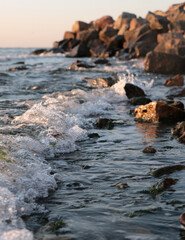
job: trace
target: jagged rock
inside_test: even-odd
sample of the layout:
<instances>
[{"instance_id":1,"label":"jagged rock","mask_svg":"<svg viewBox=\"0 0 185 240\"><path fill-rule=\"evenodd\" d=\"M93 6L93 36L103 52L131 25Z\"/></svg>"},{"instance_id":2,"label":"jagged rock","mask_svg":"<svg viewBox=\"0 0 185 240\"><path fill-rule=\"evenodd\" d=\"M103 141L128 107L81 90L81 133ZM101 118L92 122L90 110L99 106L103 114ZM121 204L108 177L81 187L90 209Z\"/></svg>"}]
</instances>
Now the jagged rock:
<instances>
[{"instance_id":1,"label":"jagged rock","mask_svg":"<svg viewBox=\"0 0 185 240\"><path fill-rule=\"evenodd\" d=\"M121 25L128 24L129 24L132 19L137 17L136 16L136 15L131 13L125 12L123 12L114 23L114 27L115 29L119 29L123 26Z\"/></svg>"},{"instance_id":2,"label":"jagged rock","mask_svg":"<svg viewBox=\"0 0 185 240\"><path fill-rule=\"evenodd\" d=\"M102 30L100 31L99 35L99 39L104 42L106 43L107 42L114 36L116 35L118 31L112 27L108 26L106 27Z\"/></svg>"},{"instance_id":3,"label":"jagged rock","mask_svg":"<svg viewBox=\"0 0 185 240\"><path fill-rule=\"evenodd\" d=\"M178 74L172 78L169 78L165 80L164 85L167 86L183 86L184 84L184 79L183 75L179 74Z\"/></svg>"},{"instance_id":4,"label":"jagged rock","mask_svg":"<svg viewBox=\"0 0 185 240\"><path fill-rule=\"evenodd\" d=\"M96 66L92 65L91 65L84 61L78 60L76 60L76 61L72 63L69 67L69 69L73 69L86 68L93 68Z\"/></svg>"},{"instance_id":5,"label":"jagged rock","mask_svg":"<svg viewBox=\"0 0 185 240\"><path fill-rule=\"evenodd\" d=\"M48 51L47 49L38 49L33 51L32 50L31 55L39 55L45 53L49 52Z\"/></svg>"},{"instance_id":6,"label":"jagged rock","mask_svg":"<svg viewBox=\"0 0 185 240\"><path fill-rule=\"evenodd\" d=\"M74 32L66 31L64 34L63 40L64 39L75 39L76 38L76 34Z\"/></svg>"},{"instance_id":7,"label":"jagged rock","mask_svg":"<svg viewBox=\"0 0 185 240\"><path fill-rule=\"evenodd\" d=\"M123 48L124 37L120 35L115 35L117 36L113 36L109 41L107 44L107 46L108 50L116 52L114 51L116 51Z\"/></svg>"},{"instance_id":8,"label":"jagged rock","mask_svg":"<svg viewBox=\"0 0 185 240\"><path fill-rule=\"evenodd\" d=\"M154 14L155 13L149 12L146 17L147 20L149 21L151 29L155 29L161 32L167 32L168 30L168 26L169 22L166 17Z\"/></svg>"},{"instance_id":9,"label":"jagged rock","mask_svg":"<svg viewBox=\"0 0 185 240\"><path fill-rule=\"evenodd\" d=\"M118 80L118 79L112 76L113 77L102 78L98 78L94 79L90 78L84 78L83 80L88 82L89 86L95 87L99 86L100 87L110 87L119 81Z\"/></svg>"},{"instance_id":10,"label":"jagged rock","mask_svg":"<svg viewBox=\"0 0 185 240\"><path fill-rule=\"evenodd\" d=\"M96 30L99 31L103 29L108 26L111 26L114 22L113 18L110 16L103 16L103 17L94 21L93 20L93 24Z\"/></svg>"},{"instance_id":11,"label":"jagged rock","mask_svg":"<svg viewBox=\"0 0 185 240\"><path fill-rule=\"evenodd\" d=\"M137 28L143 25L148 23L148 20L144 19L140 17L138 18L133 18L130 22L129 32L130 31L135 30Z\"/></svg>"},{"instance_id":12,"label":"jagged rock","mask_svg":"<svg viewBox=\"0 0 185 240\"><path fill-rule=\"evenodd\" d=\"M184 32L185 30L185 20L178 20L180 21L176 21L169 24L169 31L174 32Z\"/></svg>"},{"instance_id":13,"label":"jagged rock","mask_svg":"<svg viewBox=\"0 0 185 240\"><path fill-rule=\"evenodd\" d=\"M155 48L156 44L155 41L153 44L151 41L145 40L147 41L141 41L137 42L131 46L129 51L131 52L135 52L135 57L137 58L141 57L145 57L147 53L151 51Z\"/></svg>"},{"instance_id":14,"label":"jagged rock","mask_svg":"<svg viewBox=\"0 0 185 240\"><path fill-rule=\"evenodd\" d=\"M90 57L90 54L89 49L85 44L81 43L79 44L71 50L71 52L66 56L69 57Z\"/></svg>"},{"instance_id":15,"label":"jagged rock","mask_svg":"<svg viewBox=\"0 0 185 240\"><path fill-rule=\"evenodd\" d=\"M171 130L173 131L170 131L173 133L171 134L178 136L178 137L182 135L185 131L185 121L181 122L178 122L175 128Z\"/></svg>"},{"instance_id":16,"label":"jagged rock","mask_svg":"<svg viewBox=\"0 0 185 240\"><path fill-rule=\"evenodd\" d=\"M143 148L143 153L156 153L156 149L151 146L147 146L144 150Z\"/></svg>"},{"instance_id":17,"label":"jagged rock","mask_svg":"<svg viewBox=\"0 0 185 240\"><path fill-rule=\"evenodd\" d=\"M89 41L87 45L89 49L89 51L92 57L96 57L105 58L110 56L110 52L109 54L106 44L101 41L102 40L97 39Z\"/></svg>"},{"instance_id":18,"label":"jagged rock","mask_svg":"<svg viewBox=\"0 0 185 240\"><path fill-rule=\"evenodd\" d=\"M75 39L66 39L64 40L63 40L59 42L58 43L58 47L62 49L62 50L66 52L67 50L67 52L72 50L73 48L79 44L79 41Z\"/></svg>"},{"instance_id":19,"label":"jagged rock","mask_svg":"<svg viewBox=\"0 0 185 240\"><path fill-rule=\"evenodd\" d=\"M139 87L135 85L130 83L126 83L124 87L126 94L126 95L129 99L135 97L139 97L144 96L146 95L143 90Z\"/></svg>"},{"instance_id":20,"label":"jagged rock","mask_svg":"<svg viewBox=\"0 0 185 240\"><path fill-rule=\"evenodd\" d=\"M81 31L86 30L90 27L90 24L86 23L82 21L77 21L73 24L72 28L72 32L74 33L77 33Z\"/></svg>"},{"instance_id":21,"label":"jagged rock","mask_svg":"<svg viewBox=\"0 0 185 240\"><path fill-rule=\"evenodd\" d=\"M166 74L170 74L185 73L185 58L174 54L170 54L166 53L152 51L148 53L147 54L145 60L145 71L149 72Z\"/></svg>"},{"instance_id":22,"label":"jagged rock","mask_svg":"<svg viewBox=\"0 0 185 240\"><path fill-rule=\"evenodd\" d=\"M179 4L175 4L169 7L168 11L166 13L167 19L171 22L177 22L175 21L185 20L185 13L184 6L185 8L185 3L181 3Z\"/></svg>"},{"instance_id":23,"label":"jagged rock","mask_svg":"<svg viewBox=\"0 0 185 240\"><path fill-rule=\"evenodd\" d=\"M138 120L148 122L166 122L164 123L181 121L184 119L185 119L185 113L183 110L173 106L168 105L166 102L162 101L155 101L148 104L139 106L137 109L136 107L134 112L135 114L135 119Z\"/></svg>"},{"instance_id":24,"label":"jagged rock","mask_svg":"<svg viewBox=\"0 0 185 240\"><path fill-rule=\"evenodd\" d=\"M142 96L140 97L134 97L130 99L129 98L129 103L133 105L145 105L151 102L151 99L144 97L146 96Z\"/></svg>"},{"instance_id":25,"label":"jagged rock","mask_svg":"<svg viewBox=\"0 0 185 240\"><path fill-rule=\"evenodd\" d=\"M81 41L85 43L87 43L91 40L98 39L99 37L98 31L97 31L93 29L89 29L87 30L81 31L77 33L76 38L76 39Z\"/></svg>"}]
</instances>

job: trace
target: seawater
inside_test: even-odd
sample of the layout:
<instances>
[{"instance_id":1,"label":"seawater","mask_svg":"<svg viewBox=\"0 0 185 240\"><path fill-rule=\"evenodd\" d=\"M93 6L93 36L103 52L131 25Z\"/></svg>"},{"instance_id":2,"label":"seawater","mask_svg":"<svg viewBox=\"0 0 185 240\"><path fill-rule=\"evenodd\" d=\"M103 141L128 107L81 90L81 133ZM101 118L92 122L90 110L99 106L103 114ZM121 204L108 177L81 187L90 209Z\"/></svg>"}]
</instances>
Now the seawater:
<instances>
[{"instance_id":1,"label":"seawater","mask_svg":"<svg viewBox=\"0 0 185 240\"><path fill-rule=\"evenodd\" d=\"M184 233L181 229L178 220L179 215L183 212L185 203L184 198L184 172L175 172L169 176L178 179L177 184L163 193L155 197L141 193L159 180L151 176L150 170L162 166L185 163L184 154L184 145L171 138L171 129L173 125L152 124L135 122L133 116L129 113L135 108L128 103L124 88L125 83L130 82L142 87L152 100L166 97L169 89L164 87L163 82L167 76L144 73L144 59L125 61L110 57L111 66L99 65L92 69L69 70L69 65L77 59L67 58L62 54L52 55L30 56L31 49L0 49L0 207L1 211L0 222L0 239L43 239L47 235L52 239L52 233L46 233L41 230L46 223L63 219L65 225L54 234L71 239L184 239ZM110 88L90 87L84 78L108 77L113 75L120 80ZM98 117L109 118L115 122L113 130L95 128L95 124ZM156 155L147 155L142 153L143 148L149 145L154 146L157 150ZM10 68L20 66L24 63L27 69L22 71L9 71ZM116 187L119 182L127 183L129 187L123 190ZM99 138L89 138L90 133L97 133ZM86 58L82 59L92 64L94 59Z\"/></svg>"}]
</instances>

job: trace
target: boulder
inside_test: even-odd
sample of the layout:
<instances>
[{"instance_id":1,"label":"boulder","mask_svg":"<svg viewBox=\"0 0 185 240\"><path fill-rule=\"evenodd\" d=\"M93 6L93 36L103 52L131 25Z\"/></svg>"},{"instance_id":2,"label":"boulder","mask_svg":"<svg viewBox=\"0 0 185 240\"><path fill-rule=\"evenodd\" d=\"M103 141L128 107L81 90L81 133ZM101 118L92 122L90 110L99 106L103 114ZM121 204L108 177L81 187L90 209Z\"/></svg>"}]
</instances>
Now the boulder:
<instances>
[{"instance_id":1,"label":"boulder","mask_svg":"<svg viewBox=\"0 0 185 240\"><path fill-rule=\"evenodd\" d=\"M90 54L89 49L85 44L81 43L79 44L71 50L71 52L66 56L69 57L90 57Z\"/></svg>"},{"instance_id":2,"label":"boulder","mask_svg":"<svg viewBox=\"0 0 185 240\"><path fill-rule=\"evenodd\" d=\"M143 153L156 153L156 149L151 146L147 146L147 147L143 149Z\"/></svg>"},{"instance_id":3,"label":"boulder","mask_svg":"<svg viewBox=\"0 0 185 240\"><path fill-rule=\"evenodd\" d=\"M77 21L73 24L72 28L72 32L74 33L77 33L81 31L86 30L90 27L90 24L86 23L82 21Z\"/></svg>"},{"instance_id":4,"label":"boulder","mask_svg":"<svg viewBox=\"0 0 185 240\"><path fill-rule=\"evenodd\" d=\"M123 24L119 30L118 33L118 35L124 35L125 32L129 30L129 24Z\"/></svg>"},{"instance_id":5,"label":"boulder","mask_svg":"<svg viewBox=\"0 0 185 240\"><path fill-rule=\"evenodd\" d=\"M143 90L139 87L135 85L130 83L126 83L124 87L125 93L126 91L126 97L127 95L128 99L135 97L139 97L144 96L146 95Z\"/></svg>"},{"instance_id":6,"label":"boulder","mask_svg":"<svg viewBox=\"0 0 185 240\"><path fill-rule=\"evenodd\" d=\"M184 32L185 30L185 20L178 20L180 21L173 22L169 24L169 30L172 32Z\"/></svg>"},{"instance_id":7,"label":"boulder","mask_svg":"<svg viewBox=\"0 0 185 240\"><path fill-rule=\"evenodd\" d=\"M166 74L170 74L185 73L185 58L181 56L173 54L164 53L160 52L150 51L152 52L147 53L145 60L145 71L148 72L159 73Z\"/></svg>"},{"instance_id":8,"label":"boulder","mask_svg":"<svg viewBox=\"0 0 185 240\"><path fill-rule=\"evenodd\" d=\"M134 51L131 49L134 49L135 55L136 58L143 57L145 57L147 53L151 51L155 48L156 44L155 42L153 43L149 41L138 41L140 42L136 42L130 49L130 52Z\"/></svg>"},{"instance_id":9,"label":"boulder","mask_svg":"<svg viewBox=\"0 0 185 240\"><path fill-rule=\"evenodd\" d=\"M104 58L101 58L96 60L95 59L94 64L99 65L111 65L109 61L108 60Z\"/></svg>"},{"instance_id":10,"label":"boulder","mask_svg":"<svg viewBox=\"0 0 185 240\"><path fill-rule=\"evenodd\" d=\"M31 55L39 55L45 53L49 52L48 51L47 49L37 49L33 51L32 50Z\"/></svg>"},{"instance_id":11,"label":"boulder","mask_svg":"<svg viewBox=\"0 0 185 240\"><path fill-rule=\"evenodd\" d=\"M115 35L117 36L113 36L109 41L107 44L107 46L108 50L116 52L114 51L116 51L123 48L124 37L121 35Z\"/></svg>"},{"instance_id":12,"label":"boulder","mask_svg":"<svg viewBox=\"0 0 185 240\"><path fill-rule=\"evenodd\" d=\"M76 39L85 43L87 43L91 40L98 39L99 37L98 31L97 31L93 29L89 29L87 30L81 31L77 33L76 38Z\"/></svg>"},{"instance_id":13,"label":"boulder","mask_svg":"<svg viewBox=\"0 0 185 240\"><path fill-rule=\"evenodd\" d=\"M173 78L169 78L165 80L164 85L167 86L183 86L184 84L184 79L183 75L179 74L175 75Z\"/></svg>"},{"instance_id":14,"label":"boulder","mask_svg":"<svg viewBox=\"0 0 185 240\"><path fill-rule=\"evenodd\" d=\"M66 31L64 34L63 40L64 39L75 39L76 35L74 32Z\"/></svg>"},{"instance_id":15,"label":"boulder","mask_svg":"<svg viewBox=\"0 0 185 240\"><path fill-rule=\"evenodd\" d=\"M125 12L123 12L114 23L114 27L115 29L119 29L123 26L121 25L128 24L129 24L132 19L137 17L136 16L136 15L131 13Z\"/></svg>"},{"instance_id":16,"label":"boulder","mask_svg":"<svg viewBox=\"0 0 185 240\"><path fill-rule=\"evenodd\" d=\"M103 17L94 21L93 20L93 24L96 30L99 31L103 29L108 26L112 26L112 25L114 22L113 18L110 16L103 16Z\"/></svg>"},{"instance_id":17,"label":"boulder","mask_svg":"<svg viewBox=\"0 0 185 240\"><path fill-rule=\"evenodd\" d=\"M167 32L168 30L168 26L169 22L167 18L163 16L157 15L151 12L149 12L146 17L147 20L149 21L151 29L154 29L159 31L160 32Z\"/></svg>"},{"instance_id":18,"label":"boulder","mask_svg":"<svg viewBox=\"0 0 185 240\"><path fill-rule=\"evenodd\" d=\"M185 3L183 2L184 3L176 4L175 4L169 7L168 11L166 13L167 19L171 22L175 22L181 20L185 20Z\"/></svg>"},{"instance_id":19,"label":"boulder","mask_svg":"<svg viewBox=\"0 0 185 240\"><path fill-rule=\"evenodd\" d=\"M129 99L129 103L132 105L143 105L147 104L151 102L151 99L144 97L146 96L142 96L140 97L134 97Z\"/></svg>"},{"instance_id":20,"label":"boulder","mask_svg":"<svg viewBox=\"0 0 185 240\"><path fill-rule=\"evenodd\" d=\"M72 63L69 67L69 69L73 69L86 68L93 68L96 66L87 63L87 62L79 60L76 60L76 61Z\"/></svg>"},{"instance_id":21,"label":"boulder","mask_svg":"<svg viewBox=\"0 0 185 240\"><path fill-rule=\"evenodd\" d=\"M98 39L94 39L96 40L92 40L88 42L87 46L89 49L89 51L92 57L98 57L102 58L109 57L110 55L110 54L107 49L107 46L100 40Z\"/></svg>"},{"instance_id":22,"label":"boulder","mask_svg":"<svg viewBox=\"0 0 185 240\"><path fill-rule=\"evenodd\" d=\"M104 42L106 43L107 42L114 36L116 35L118 31L113 28L113 27L108 26L106 27L102 30L99 32L99 39Z\"/></svg>"},{"instance_id":23,"label":"boulder","mask_svg":"<svg viewBox=\"0 0 185 240\"><path fill-rule=\"evenodd\" d=\"M172 134L177 136L178 137L178 141L182 143L185 143L185 121L177 123L176 127L172 130Z\"/></svg>"},{"instance_id":24,"label":"boulder","mask_svg":"<svg viewBox=\"0 0 185 240\"><path fill-rule=\"evenodd\" d=\"M79 44L79 41L75 39L65 39L67 40L63 40L58 43L58 47L59 47L64 51L66 52L67 50L67 52L72 50L73 48Z\"/></svg>"},{"instance_id":25,"label":"boulder","mask_svg":"<svg viewBox=\"0 0 185 240\"><path fill-rule=\"evenodd\" d=\"M111 119L104 118L100 118L98 119L97 119L96 123L96 127L100 129L105 129L112 130L114 126L113 120Z\"/></svg>"},{"instance_id":26,"label":"boulder","mask_svg":"<svg viewBox=\"0 0 185 240\"><path fill-rule=\"evenodd\" d=\"M89 86L94 87L106 87L104 88L110 87L119 81L118 80L118 79L112 76L111 77L103 78L98 78L94 79L88 78L83 79L83 80L88 82Z\"/></svg>"},{"instance_id":27,"label":"boulder","mask_svg":"<svg viewBox=\"0 0 185 240\"><path fill-rule=\"evenodd\" d=\"M167 166L161 167L151 172L151 175L156 178L158 178L164 175L168 175L173 173L177 171L185 170L185 165L173 165L171 166Z\"/></svg>"},{"instance_id":28,"label":"boulder","mask_svg":"<svg viewBox=\"0 0 185 240\"><path fill-rule=\"evenodd\" d=\"M137 28L142 26L143 25L148 23L148 20L144 19L140 17L138 18L133 18L130 22L130 23L129 31L135 30Z\"/></svg>"},{"instance_id":29,"label":"boulder","mask_svg":"<svg viewBox=\"0 0 185 240\"><path fill-rule=\"evenodd\" d=\"M181 121L184 119L185 119L185 114L184 110L182 110L176 107L168 105L166 102L162 101L155 101L148 104L139 106L138 108L135 108L135 118L136 120L140 120L146 122L166 122L164 123Z\"/></svg>"}]
</instances>

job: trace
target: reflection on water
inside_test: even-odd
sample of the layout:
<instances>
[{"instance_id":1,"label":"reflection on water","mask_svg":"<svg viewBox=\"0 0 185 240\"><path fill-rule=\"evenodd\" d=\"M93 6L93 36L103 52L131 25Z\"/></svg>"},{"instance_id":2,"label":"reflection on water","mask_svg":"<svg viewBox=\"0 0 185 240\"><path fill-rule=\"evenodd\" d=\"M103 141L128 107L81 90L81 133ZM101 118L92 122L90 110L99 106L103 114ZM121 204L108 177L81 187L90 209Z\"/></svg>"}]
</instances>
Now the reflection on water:
<instances>
[{"instance_id":1,"label":"reflection on water","mask_svg":"<svg viewBox=\"0 0 185 240\"><path fill-rule=\"evenodd\" d=\"M159 127L159 124L153 123L145 123L135 122L137 131L143 135L144 135L142 141L151 142L158 137L157 135L157 131Z\"/></svg>"}]
</instances>

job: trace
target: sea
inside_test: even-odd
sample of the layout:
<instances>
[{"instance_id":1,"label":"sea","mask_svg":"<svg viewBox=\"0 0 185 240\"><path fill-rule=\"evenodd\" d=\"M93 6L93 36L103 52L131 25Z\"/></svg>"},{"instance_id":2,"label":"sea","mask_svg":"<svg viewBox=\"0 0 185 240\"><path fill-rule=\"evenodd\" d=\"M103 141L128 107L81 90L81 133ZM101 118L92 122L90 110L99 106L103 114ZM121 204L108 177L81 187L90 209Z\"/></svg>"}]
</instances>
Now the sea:
<instances>
[{"instance_id":1,"label":"sea","mask_svg":"<svg viewBox=\"0 0 185 240\"><path fill-rule=\"evenodd\" d=\"M72 69L68 68L77 58L68 58L63 54L49 54L34 56L29 53L36 49L26 48L0 48L0 213L0 240L30 240L34 239L45 240L57 239L66 240L164 240L185 240L185 232L180 225L179 217L185 210L185 171L178 171L156 178L151 175L152 171L161 167L179 164L185 165L185 146L170 134L175 125L152 123L144 123L135 121L133 113L136 106L131 105L124 90L125 83L132 83L142 88L151 100L166 99L172 89L163 85L164 81L168 76L157 74L146 73L144 69L144 59L123 60L115 57L109 58L109 65L94 65L95 58L80 58L95 67L90 69L82 68ZM152 186L164 178L174 178L177 183L165 191L155 195L148 193ZM88 79L105 78L115 76L119 80L111 87L94 86L90 85ZM105 117L113 122L114 127L101 129L97 128L97 120ZM143 153L143 149L148 146L152 146L158 151L154 154ZM23 66L22 70L12 71L12 68ZM185 103L182 97L177 99Z\"/></svg>"}]
</instances>

